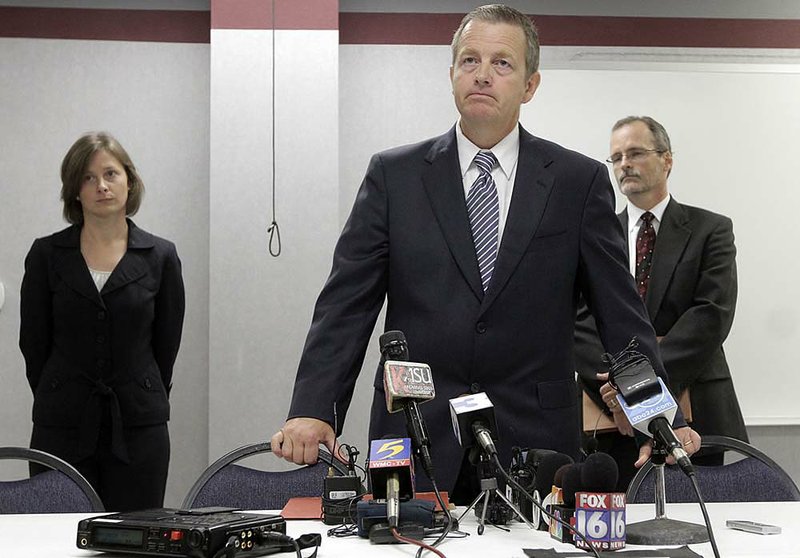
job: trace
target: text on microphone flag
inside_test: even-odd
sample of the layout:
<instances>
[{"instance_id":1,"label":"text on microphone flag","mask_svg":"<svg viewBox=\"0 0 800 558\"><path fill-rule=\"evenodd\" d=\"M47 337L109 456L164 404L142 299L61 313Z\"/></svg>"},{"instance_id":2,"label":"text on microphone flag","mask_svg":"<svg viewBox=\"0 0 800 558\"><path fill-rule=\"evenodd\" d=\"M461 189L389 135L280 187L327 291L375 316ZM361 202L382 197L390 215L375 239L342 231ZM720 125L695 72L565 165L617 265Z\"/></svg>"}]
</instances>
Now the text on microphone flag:
<instances>
[{"instance_id":1,"label":"text on microphone flag","mask_svg":"<svg viewBox=\"0 0 800 558\"><path fill-rule=\"evenodd\" d=\"M586 543L577 536L574 540L575 547L587 549L587 542L597 550L614 550L624 548L626 537L626 518L625 497L624 493L576 492L576 508L571 523L576 530L586 537Z\"/></svg>"},{"instance_id":2,"label":"text on microphone flag","mask_svg":"<svg viewBox=\"0 0 800 558\"><path fill-rule=\"evenodd\" d=\"M410 462L411 456L411 448L410 439L406 438L400 438L391 440L372 440L370 448L370 468L374 467L401 466Z\"/></svg>"}]
</instances>

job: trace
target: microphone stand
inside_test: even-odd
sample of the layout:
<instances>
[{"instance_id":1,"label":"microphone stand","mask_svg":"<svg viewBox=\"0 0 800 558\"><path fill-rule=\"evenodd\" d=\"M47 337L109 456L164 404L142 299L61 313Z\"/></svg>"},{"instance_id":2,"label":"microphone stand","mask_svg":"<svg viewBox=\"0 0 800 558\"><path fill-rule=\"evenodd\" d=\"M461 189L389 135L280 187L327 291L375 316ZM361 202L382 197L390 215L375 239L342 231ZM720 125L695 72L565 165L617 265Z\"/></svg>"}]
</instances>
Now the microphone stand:
<instances>
[{"instance_id":1,"label":"microphone stand","mask_svg":"<svg viewBox=\"0 0 800 558\"><path fill-rule=\"evenodd\" d=\"M626 529L626 543L641 545L671 545L694 544L709 542L707 527L698 524L666 518L666 503L665 476L664 470L667 453L663 446L654 440L651 460L653 467L655 486L654 496L655 512L655 518L629 525Z\"/></svg>"},{"instance_id":2,"label":"microphone stand","mask_svg":"<svg viewBox=\"0 0 800 558\"><path fill-rule=\"evenodd\" d=\"M491 469L491 461L482 450L480 454L479 462L476 466L480 477L480 485L481 491L466 510L457 519L459 525L463 517L478 504L479 500L483 500L477 533L481 536L485 529L485 521L486 515L492 496L497 496L515 513L517 517L523 521L532 529L536 530L536 528L524 515L516 505L515 505L499 490L496 476Z\"/></svg>"}]
</instances>

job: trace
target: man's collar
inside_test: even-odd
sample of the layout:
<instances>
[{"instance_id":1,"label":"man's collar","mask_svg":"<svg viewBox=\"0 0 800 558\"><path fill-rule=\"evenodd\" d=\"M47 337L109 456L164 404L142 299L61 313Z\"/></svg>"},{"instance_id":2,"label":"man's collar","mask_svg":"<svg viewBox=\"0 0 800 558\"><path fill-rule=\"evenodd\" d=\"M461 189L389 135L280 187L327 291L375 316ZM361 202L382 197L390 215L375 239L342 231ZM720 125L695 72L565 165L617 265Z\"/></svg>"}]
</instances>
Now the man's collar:
<instances>
[{"instance_id":1,"label":"man's collar","mask_svg":"<svg viewBox=\"0 0 800 558\"><path fill-rule=\"evenodd\" d=\"M520 135L519 126L515 126L513 130L499 142L489 150L494 154L498 161L500 168L505 175L507 179L510 179L515 167L519 155ZM477 146L465 136L461 128L460 121L455 125L456 133L456 140L461 171L463 179L473 161L475 156L481 149Z\"/></svg>"},{"instance_id":2,"label":"man's collar","mask_svg":"<svg viewBox=\"0 0 800 558\"><path fill-rule=\"evenodd\" d=\"M648 211L640 208L629 201L627 202L628 224L628 231L631 232L638 224L638 222L643 214L647 211L653 214L658 223L662 221L664 213L668 204L671 199L671 195L668 193L666 197Z\"/></svg>"}]
</instances>

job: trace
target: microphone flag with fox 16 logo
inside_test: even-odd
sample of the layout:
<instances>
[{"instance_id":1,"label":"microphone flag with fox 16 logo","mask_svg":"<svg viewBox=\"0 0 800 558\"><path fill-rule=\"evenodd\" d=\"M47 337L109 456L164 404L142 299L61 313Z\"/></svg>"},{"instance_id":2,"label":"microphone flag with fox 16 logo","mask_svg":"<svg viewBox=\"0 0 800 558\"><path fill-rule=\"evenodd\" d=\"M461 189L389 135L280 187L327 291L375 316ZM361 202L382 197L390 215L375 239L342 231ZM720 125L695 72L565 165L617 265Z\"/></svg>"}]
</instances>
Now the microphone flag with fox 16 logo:
<instances>
[{"instance_id":1,"label":"microphone flag with fox 16 logo","mask_svg":"<svg viewBox=\"0 0 800 558\"><path fill-rule=\"evenodd\" d=\"M577 492L573 522L574 529L586 537L586 542L579 537L575 536L574 543L577 548L588 549L587 543L599 551L623 549L625 545L626 535L625 493L591 492Z\"/></svg>"}]
</instances>

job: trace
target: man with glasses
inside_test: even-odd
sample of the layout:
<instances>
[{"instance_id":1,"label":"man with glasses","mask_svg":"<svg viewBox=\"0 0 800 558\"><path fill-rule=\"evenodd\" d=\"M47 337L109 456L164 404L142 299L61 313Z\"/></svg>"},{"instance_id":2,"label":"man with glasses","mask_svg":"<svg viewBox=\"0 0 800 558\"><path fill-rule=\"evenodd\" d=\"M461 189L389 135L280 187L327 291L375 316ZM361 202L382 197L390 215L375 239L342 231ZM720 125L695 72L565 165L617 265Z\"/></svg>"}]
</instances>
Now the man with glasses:
<instances>
[{"instance_id":1,"label":"man with glasses","mask_svg":"<svg viewBox=\"0 0 800 558\"><path fill-rule=\"evenodd\" d=\"M670 141L664 126L648 116L631 116L618 121L612 128L609 163L621 192L628 200L627 207L618 216L627 237L629 265L657 336L659 347L673 393L689 405L692 427L702 435L725 435L747 441L747 434L722 346L732 326L737 294L734 236L730 219L703 209L680 204L669 194L667 182L674 162ZM631 464L638 452L630 424L612 399L613 389L607 384L604 369L600 356L603 352L591 314L584 305L579 313L576 329L576 363L581 383L589 395L613 418L618 431L597 435L599 448L616 456L621 469L620 489L624 488L635 472ZM692 458L695 464L710 465L722 464L722 453L706 455L701 452Z\"/></svg>"}]
</instances>

